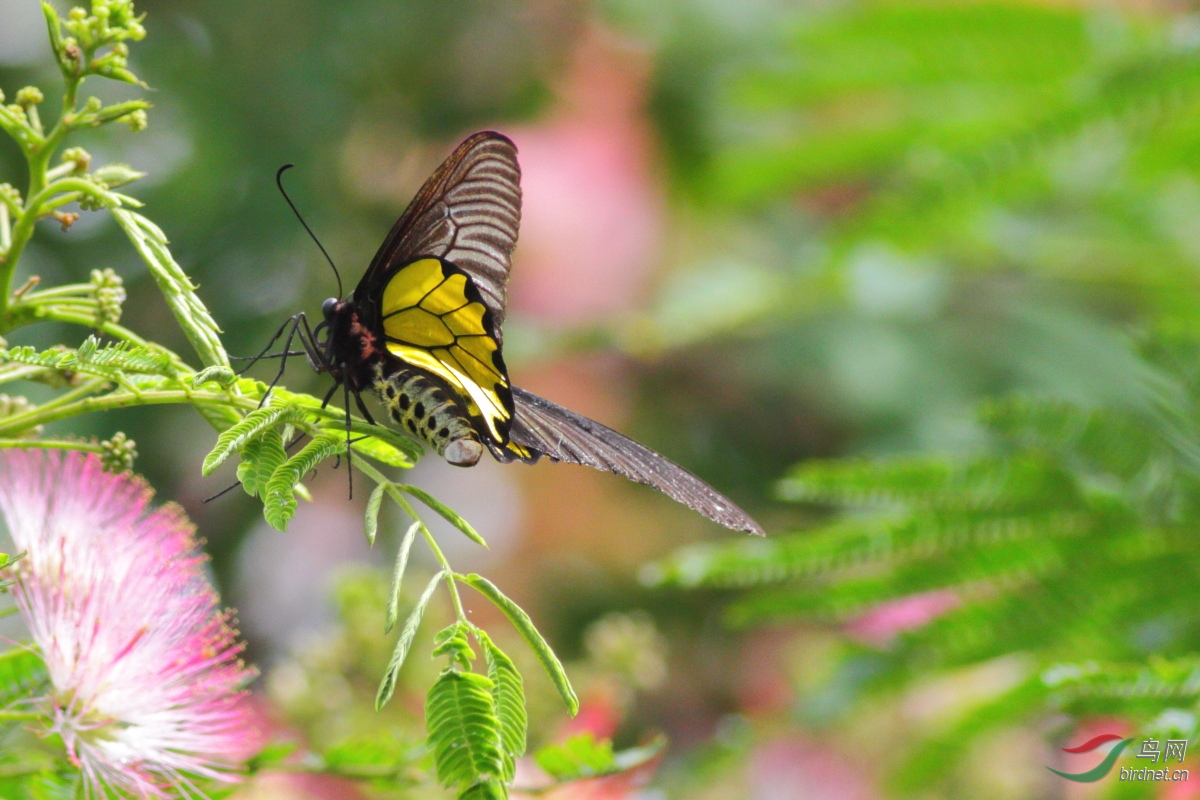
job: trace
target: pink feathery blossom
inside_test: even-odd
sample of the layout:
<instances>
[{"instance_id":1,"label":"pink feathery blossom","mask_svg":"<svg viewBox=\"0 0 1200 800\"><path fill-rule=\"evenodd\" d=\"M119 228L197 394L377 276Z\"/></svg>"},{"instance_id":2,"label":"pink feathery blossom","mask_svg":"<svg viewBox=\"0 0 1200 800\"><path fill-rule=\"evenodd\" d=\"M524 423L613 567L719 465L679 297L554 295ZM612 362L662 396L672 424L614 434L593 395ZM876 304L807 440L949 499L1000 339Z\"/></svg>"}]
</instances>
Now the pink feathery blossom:
<instances>
[{"instance_id":1,"label":"pink feathery blossom","mask_svg":"<svg viewBox=\"0 0 1200 800\"><path fill-rule=\"evenodd\" d=\"M0 511L18 551L28 554L11 569L15 602L47 667L53 690L35 703L51 719L44 733L61 735L71 761L81 770L89 796L107 797L112 792L151 798L197 793L193 779L237 780L236 769L259 745L253 710L243 687L254 673L238 659L242 646L207 577L192 526L178 505L150 508L152 490L139 477L104 473L100 459L92 455L10 451L0 454Z\"/></svg>"}]
</instances>

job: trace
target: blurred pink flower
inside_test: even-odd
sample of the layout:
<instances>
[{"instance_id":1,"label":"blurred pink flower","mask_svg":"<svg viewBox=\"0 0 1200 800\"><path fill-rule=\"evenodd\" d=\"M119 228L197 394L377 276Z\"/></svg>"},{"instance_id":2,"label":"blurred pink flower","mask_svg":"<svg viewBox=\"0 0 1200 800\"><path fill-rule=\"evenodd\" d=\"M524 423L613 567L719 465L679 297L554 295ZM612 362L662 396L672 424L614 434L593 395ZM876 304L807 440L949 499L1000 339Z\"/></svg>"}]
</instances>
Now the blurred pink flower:
<instances>
[{"instance_id":1,"label":"blurred pink flower","mask_svg":"<svg viewBox=\"0 0 1200 800\"><path fill-rule=\"evenodd\" d=\"M512 308L539 321L561 325L593 324L632 310L644 298L656 263L664 222L665 201L654 171L654 138L644 111L652 65L645 54L600 26L591 26L578 44L552 112L535 126L508 130L518 145L522 172L523 201L520 245L515 255L517 279L510 290Z\"/></svg>"},{"instance_id":2,"label":"blurred pink flower","mask_svg":"<svg viewBox=\"0 0 1200 800\"><path fill-rule=\"evenodd\" d=\"M0 455L0 511L17 549L28 554L12 568L16 604L48 669L52 691L34 703L53 720L44 733L59 735L84 778L88 796L108 797L111 791L149 798L193 790L193 778L232 782L239 778L232 771L260 745L252 707L241 687L255 674L237 658L242 647L205 574L191 524L177 505L149 509L152 490L138 477L103 473L100 460L92 455L10 451Z\"/></svg>"},{"instance_id":3,"label":"blurred pink flower","mask_svg":"<svg viewBox=\"0 0 1200 800\"><path fill-rule=\"evenodd\" d=\"M746 768L751 797L755 800L794 800L798 798L821 798L825 800L868 800L877 795L869 769L833 750L800 737L794 737L774 741L758 746Z\"/></svg>"},{"instance_id":4,"label":"blurred pink flower","mask_svg":"<svg viewBox=\"0 0 1200 800\"><path fill-rule=\"evenodd\" d=\"M864 643L880 647L884 646L901 633L921 627L936 618L960 605L959 597L950 591L931 591L880 603L848 623L845 628L848 634Z\"/></svg>"}]
</instances>

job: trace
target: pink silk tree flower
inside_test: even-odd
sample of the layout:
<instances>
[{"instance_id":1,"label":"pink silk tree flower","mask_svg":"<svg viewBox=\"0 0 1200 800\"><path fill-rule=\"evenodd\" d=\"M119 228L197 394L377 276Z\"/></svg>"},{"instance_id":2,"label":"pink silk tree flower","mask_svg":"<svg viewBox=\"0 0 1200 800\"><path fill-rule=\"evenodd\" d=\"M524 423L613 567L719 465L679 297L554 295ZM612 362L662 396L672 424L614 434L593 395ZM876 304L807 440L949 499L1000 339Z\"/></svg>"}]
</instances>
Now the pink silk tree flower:
<instances>
[{"instance_id":1,"label":"pink silk tree flower","mask_svg":"<svg viewBox=\"0 0 1200 800\"><path fill-rule=\"evenodd\" d=\"M53 689L33 703L50 720L42 734L59 734L73 763L82 771L87 796L106 797L113 793L151 798L199 794L193 780L237 781L237 769L262 743L245 685L255 674L238 659L243 647L207 576L191 523L177 505L150 508L152 490L140 477L105 473L96 455L9 451L0 453L0 512L17 550L28 554L10 568L16 605L47 668Z\"/></svg>"}]
</instances>

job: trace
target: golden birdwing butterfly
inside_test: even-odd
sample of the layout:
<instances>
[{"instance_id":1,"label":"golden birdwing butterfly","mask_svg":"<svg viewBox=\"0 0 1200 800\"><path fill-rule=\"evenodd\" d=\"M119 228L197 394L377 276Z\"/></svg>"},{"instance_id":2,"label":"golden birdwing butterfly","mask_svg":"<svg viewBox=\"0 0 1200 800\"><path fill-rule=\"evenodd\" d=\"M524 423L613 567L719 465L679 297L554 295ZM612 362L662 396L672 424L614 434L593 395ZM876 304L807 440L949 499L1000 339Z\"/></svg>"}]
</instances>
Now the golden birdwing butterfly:
<instances>
[{"instance_id":1,"label":"golden birdwing butterfly","mask_svg":"<svg viewBox=\"0 0 1200 800\"><path fill-rule=\"evenodd\" d=\"M515 144L500 133L485 131L468 136L430 176L388 234L350 299L329 298L323 305L324 320L314 332L328 331L323 341L309 334L310 360L356 398L360 410L370 419L359 393L369 388L378 394L393 421L433 447L453 464L472 466L486 447L498 461L532 463L544 456L552 461L587 465L652 487L728 528L762 535L762 528L740 508L697 477L648 448L603 425L512 385L502 358L502 332L512 254L518 237L521 203L520 174Z\"/></svg>"}]
</instances>

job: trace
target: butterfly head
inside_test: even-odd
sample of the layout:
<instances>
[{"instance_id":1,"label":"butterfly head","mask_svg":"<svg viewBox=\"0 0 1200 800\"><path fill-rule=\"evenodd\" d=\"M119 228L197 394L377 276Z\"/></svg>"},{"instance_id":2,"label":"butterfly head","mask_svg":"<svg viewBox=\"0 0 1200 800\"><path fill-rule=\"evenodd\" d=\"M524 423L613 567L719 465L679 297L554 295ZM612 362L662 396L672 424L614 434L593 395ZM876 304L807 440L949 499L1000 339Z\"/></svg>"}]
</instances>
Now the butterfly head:
<instances>
[{"instance_id":1,"label":"butterfly head","mask_svg":"<svg viewBox=\"0 0 1200 800\"><path fill-rule=\"evenodd\" d=\"M322 304L322 314L326 322L332 323L336 314L340 302L338 298L334 297L329 297Z\"/></svg>"}]
</instances>

